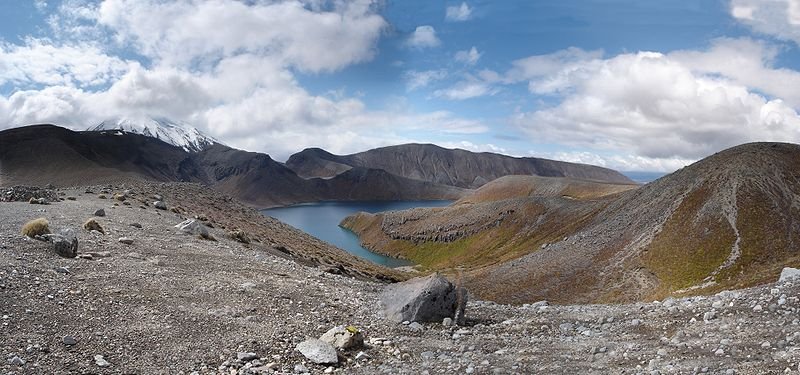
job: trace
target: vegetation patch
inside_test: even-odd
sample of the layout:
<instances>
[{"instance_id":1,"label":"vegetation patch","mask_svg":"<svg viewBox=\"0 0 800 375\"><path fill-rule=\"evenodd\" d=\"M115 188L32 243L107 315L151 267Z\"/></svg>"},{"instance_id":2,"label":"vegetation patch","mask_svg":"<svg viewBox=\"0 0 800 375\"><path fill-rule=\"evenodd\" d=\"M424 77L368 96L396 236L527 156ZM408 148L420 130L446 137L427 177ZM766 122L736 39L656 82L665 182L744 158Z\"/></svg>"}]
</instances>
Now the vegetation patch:
<instances>
[{"instance_id":1,"label":"vegetation patch","mask_svg":"<svg viewBox=\"0 0 800 375\"><path fill-rule=\"evenodd\" d=\"M51 233L49 227L49 222L44 218L38 218L28 222L24 224L21 230L21 234L32 238L38 235L42 235Z\"/></svg>"}]
</instances>

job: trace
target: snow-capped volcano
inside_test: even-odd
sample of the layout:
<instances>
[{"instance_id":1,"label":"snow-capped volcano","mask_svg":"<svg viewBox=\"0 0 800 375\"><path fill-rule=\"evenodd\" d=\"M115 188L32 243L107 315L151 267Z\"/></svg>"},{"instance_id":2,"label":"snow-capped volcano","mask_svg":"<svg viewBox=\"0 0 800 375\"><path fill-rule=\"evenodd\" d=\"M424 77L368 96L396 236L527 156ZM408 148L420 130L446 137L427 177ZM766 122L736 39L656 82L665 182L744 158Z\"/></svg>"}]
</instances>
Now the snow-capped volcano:
<instances>
[{"instance_id":1,"label":"snow-capped volcano","mask_svg":"<svg viewBox=\"0 0 800 375\"><path fill-rule=\"evenodd\" d=\"M163 118L142 116L144 117L119 117L106 120L95 126L88 129L90 131L119 130L126 132L152 137L182 148L188 152L198 152L215 143L221 143L213 138L202 133L192 126L187 123Z\"/></svg>"}]
</instances>

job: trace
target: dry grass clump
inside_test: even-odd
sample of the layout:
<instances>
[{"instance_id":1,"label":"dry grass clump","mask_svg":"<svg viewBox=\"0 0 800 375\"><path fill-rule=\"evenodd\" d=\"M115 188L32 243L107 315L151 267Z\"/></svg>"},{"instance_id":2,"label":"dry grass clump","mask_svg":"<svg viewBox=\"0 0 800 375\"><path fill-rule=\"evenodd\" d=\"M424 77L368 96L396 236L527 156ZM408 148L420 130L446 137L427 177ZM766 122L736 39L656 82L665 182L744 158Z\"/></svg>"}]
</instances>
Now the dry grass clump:
<instances>
[{"instance_id":1,"label":"dry grass clump","mask_svg":"<svg viewBox=\"0 0 800 375\"><path fill-rule=\"evenodd\" d=\"M49 229L49 222L44 218L38 218L33 220L32 220L23 225L21 232L24 235L30 237L34 237L38 235L42 235L51 233Z\"/></svg>"},{"instance_id":2,"label":"dry grass clump","mask_svg":"<svg viewBox=\"0 0 800 375\"><path fill-rule=\"evenodd\" d=\"M248 244L250 243L250 239L244 231L240 229L236 229L234 230L229 232L228 234L230 238L241 243Z\"/></svg>"},{"instance_id":3,"label":"dry grass clump","mask_svg":"<svg viewBox=\"0 0 800 375\"><path fill-rule=\"evenodd\" d=\"M83 228L89 231L95 230L101 233L105 234L105 233L103 229L98 222L94 219L89 219L83 224Z\"/></svg>"}]
</instances>

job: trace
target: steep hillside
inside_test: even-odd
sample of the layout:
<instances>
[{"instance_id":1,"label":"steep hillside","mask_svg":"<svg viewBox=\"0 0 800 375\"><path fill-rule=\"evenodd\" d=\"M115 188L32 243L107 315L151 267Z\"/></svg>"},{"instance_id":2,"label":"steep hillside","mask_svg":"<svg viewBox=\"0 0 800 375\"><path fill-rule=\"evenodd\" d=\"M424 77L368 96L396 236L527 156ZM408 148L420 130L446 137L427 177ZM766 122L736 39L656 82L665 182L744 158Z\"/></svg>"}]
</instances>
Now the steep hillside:
<instances>
[{"instance_id":1,"label":"steep hillside","mask_svg":"<svg viewBox=\"0 0 800 375\"><path fill-rule=\"evenodd\" d=\"M342 156L334 155L319 149L307 149L290 157L285 164L303 177L330 177L345 170L347 166L381 169L398 176L465 188L476 188L497 178L508 175L534 175L552 177L569 177L590 180L618 183L632 183L632 181L618 172L601 167L535 158L518 158L490 153L475 153L458 149L447 149L428 144L406 144L375 149L355 154Z\"/></svg>"},{"instance_id":2,"label":"steep hillside","mask_svg":"<svg viewBox=\"0 0 800 375\"><path fill-rule=\"evenodd\" d=\"M462 267L468 284L482 296L504 302L521 303L544 299L560 302L614 302L652 299L672 295L711 292L726 288L751 286L774 280L784 265L800 265L800 145L756 142L726 150L640 188L598 198L572 199L549 194L471 204L460 204L444 209L403 211L380 216L360 215L346 219L344 224L362 235L366 245L385 252L408 257L432 268L443 269Z\"/></svg>"}]
</instances>

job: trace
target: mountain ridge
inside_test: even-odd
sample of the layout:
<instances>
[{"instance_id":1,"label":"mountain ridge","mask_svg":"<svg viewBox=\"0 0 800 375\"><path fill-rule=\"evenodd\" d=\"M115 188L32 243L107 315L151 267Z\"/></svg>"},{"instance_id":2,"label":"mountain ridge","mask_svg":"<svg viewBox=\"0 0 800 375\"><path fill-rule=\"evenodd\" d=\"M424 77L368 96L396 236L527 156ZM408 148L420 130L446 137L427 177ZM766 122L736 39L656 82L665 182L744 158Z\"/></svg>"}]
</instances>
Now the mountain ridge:
<instances>
[{"instance_id":1,"label":"mountain ridge","mask_svg":"<svg viewBox=\"0 0 800 375\"><path fill-rule=\"evenodd\" d=\"M477 188L490 181L506 175L536 175L548 177L568 177L609 182L635 184L632 180L618 172L610 169L596 166L529 157L515 157L487 152L477 153L460 149L448 149L432 144L421 144L413 143L378 148L348 155L336 155L317 148L309 148L293 155L287 160L286 165L301 176L330 178L350 167L362 167L380 169L399 176L469 189Z\"/></svg>"},{"instance_id":2,"label":"mountain ridge","mask_svg":"<svg viewBox=\"0 0 800 375\"><path fill-rule=\"evenodd\" d=\"M201 132L191 125L185 122L168 119L164 117L139 116L137 117L115 117L107 119L94 126L88 128L87 131L105 131L118 130L146 136L152 137L181 148L188 152L198 152L212 145L222 143L215 139Z\"/></svg>"}]
</instances>

